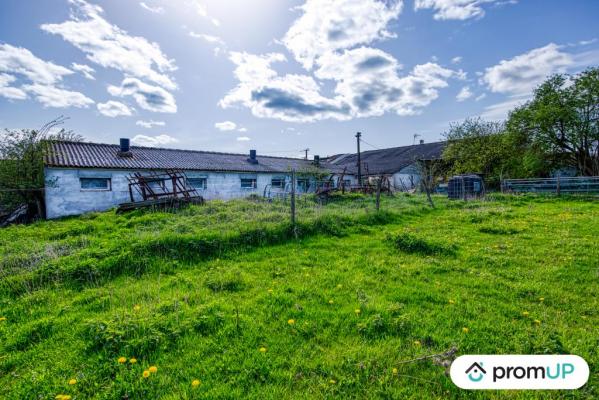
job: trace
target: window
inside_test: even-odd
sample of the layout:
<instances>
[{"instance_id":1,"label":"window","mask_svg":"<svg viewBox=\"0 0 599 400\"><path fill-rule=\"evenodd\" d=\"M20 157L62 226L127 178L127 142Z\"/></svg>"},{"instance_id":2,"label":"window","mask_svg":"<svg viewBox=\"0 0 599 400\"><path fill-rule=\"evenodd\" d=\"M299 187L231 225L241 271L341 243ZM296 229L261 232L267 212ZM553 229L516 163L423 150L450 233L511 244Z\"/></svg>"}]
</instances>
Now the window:
<instances>
[{"instance_id":1,"label":"window","mask_svg":"<svg viewBox=\"0 0 599 400\"><path fill-rule=\"evenodd\" d=\"M279 177L273 177L271 181L271 185L273 189L274 188L284 189L286 184L285 177L283 176Z\"/></svg>"},{"instance_id":2,"label":"window","mask_svg":"<svg viewBox=\"0 0 599 400\"><path fill-rule=\"evenodd\" d=\"M111 178L80 178L81 190L94 191L111 191Z\"/></svg>"},{"instance_id":3,"label":"window","mask_svg":"<svg viewBox=\"0 0 599 400\"><path fill-rule=\"evenodd\" d=\"M257 187L257 178L243 178L242 176L241 181L241 188L244 189L256 189Z\"/></svg>"},{"instance_id":4,"label":"window","mask_svg":"<svg viewBox=\"0 0 599 400\"><path fill-rule=\"evenodd\" d=\"M350 188L351 186L351 180L347 179L344 179L343 182L344 187L346 188Z\"/></svg>"},{"instance_id":5,"label":"window","mask_svg":"<svg viewBox=\"0 0 599 400\"><path fill-rule=\"evenodd\" d=\"M201 178L188 178L188 184L195 189L204 190L207 188L207 178L203 177Z\"/></svg>"},{"instance_id":6,"label":"window","mask_svg":"<svg viewBox=\"0 0 599 400\"><path fill-rule=\"evenodd\" d=\"M297 179L297 183L298 191L303 192L307 192L309 187L309 179L303 178L299 178L301 179Z\"/></svg>"}]
</instances>

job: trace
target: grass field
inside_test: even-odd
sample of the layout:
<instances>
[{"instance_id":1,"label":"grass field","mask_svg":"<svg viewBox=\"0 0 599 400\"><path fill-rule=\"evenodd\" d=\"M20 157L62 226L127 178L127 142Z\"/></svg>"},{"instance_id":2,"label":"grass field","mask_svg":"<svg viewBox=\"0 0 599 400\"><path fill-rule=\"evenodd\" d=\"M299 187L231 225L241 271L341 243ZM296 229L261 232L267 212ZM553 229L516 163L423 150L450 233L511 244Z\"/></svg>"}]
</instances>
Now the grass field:
<instances>
[{"instance_id":1,"label":"grass field","mask_svg":"<svg viewBox=\"0 0 599 400\"><path fill-rule=\"evenodd\" d=\"M287 205L246 201L216 202L171 213L138 211L120 216L109 212L0 230L0 399L53 399L62 394L74 399L401 398L428 399L465 398L555 398L584 399L599 398L599 203L572 198L496 197L492 201L463 203L437 199L437 207L432 211L421 196L384 197L381 212L375 213L372 198L341 198L326 206L299 205L297 239L288 221ZM456 388L446 375L447 358L405 363L401 362L454 349L460 354L578 354L587 360L592 371L588 384L578 391L467 392Z\"/></svg>"}]
</instances>

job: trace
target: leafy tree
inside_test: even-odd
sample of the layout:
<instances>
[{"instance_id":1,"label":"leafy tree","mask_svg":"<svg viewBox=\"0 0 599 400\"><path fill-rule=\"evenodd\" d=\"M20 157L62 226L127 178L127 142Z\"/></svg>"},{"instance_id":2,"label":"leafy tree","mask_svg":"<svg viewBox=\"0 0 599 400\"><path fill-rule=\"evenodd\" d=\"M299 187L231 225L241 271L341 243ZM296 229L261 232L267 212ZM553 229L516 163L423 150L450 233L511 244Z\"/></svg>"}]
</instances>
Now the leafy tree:
<instances>
[{"instance_id":1,"label":"leafy tree","mask_svg":"<svg viewBox=\"0 0 599 400\"><path fill-rule=\"evenodd\" d=\"M599 68L595 67L573 76L560 74L552 76L535 90L533 99L511 113L507 122L507 129L513 135L526 138L531 147L544 154L550 168L574 167L580 175L599 175Z\"/></svg>"},{"instance_id":2,"label":"leafy tree","mask_svg":"<svg viewBox=\"0 0 599 400\"><path fill-rule=\"evenodd\" d=\"M40 129L5 130L4 133L0 133L0 207L10 210L19 205L26 204L29 210L29 217L44 216L45 212L44 205L44 188L46 184L44 176L44 158L50 150L52 142L58 140L71 140L80 141L81 137L63 129L56 133L51 132L67 119L61 117L46 124Z\"/></svg>"}]
</instances>

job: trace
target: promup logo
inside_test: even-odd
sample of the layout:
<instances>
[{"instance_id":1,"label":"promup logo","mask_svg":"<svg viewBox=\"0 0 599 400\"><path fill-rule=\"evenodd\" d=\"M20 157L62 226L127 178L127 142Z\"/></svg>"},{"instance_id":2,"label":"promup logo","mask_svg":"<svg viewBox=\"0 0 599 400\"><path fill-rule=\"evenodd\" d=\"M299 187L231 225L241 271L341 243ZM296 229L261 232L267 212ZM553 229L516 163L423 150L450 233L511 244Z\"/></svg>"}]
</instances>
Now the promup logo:
<instances>
[{"instance_id":1,"label":"promup logo","mask_svg":"<svg viewBox=\"0 0 599 400\"><path fill-rule=\"evenodd\" d=\"M484 377L486 373L485 369L482 366L483 363L474 362L465 372L468 374L468 378L473 382L477 382L481 381Z\"/></svg>"},{"instance_id":2,"label":"promup logo","mask_svg":"<svg viewBox=\"0 0 599 400\"><path fill-rule=\"evenodd\" d=\"M452 363L450 373L452 381L459 387L465 389L576 389L582 387L588 379L589 371L587 363L580 356L570 355L470 355L459 357Z\"/></svg>"}]
</instances>

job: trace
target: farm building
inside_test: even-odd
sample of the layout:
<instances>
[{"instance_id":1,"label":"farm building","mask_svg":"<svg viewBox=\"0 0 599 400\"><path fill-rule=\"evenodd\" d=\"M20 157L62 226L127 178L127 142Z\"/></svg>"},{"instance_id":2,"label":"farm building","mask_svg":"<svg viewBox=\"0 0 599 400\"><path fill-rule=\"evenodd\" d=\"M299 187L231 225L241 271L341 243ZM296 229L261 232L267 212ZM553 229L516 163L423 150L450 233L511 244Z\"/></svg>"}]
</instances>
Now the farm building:
<instances>
[{"instance_id":1,"label":"farm building","mask_svg":"<svg viewBox=\"0 0 599 400\"><path fill-rule=\"evenodd\" d=\"M420 181L420 172L417 167L417 161L428 161L440 159L446 142L425 143L421 142L420 144L361 152L360 155L361 173L363 180L382 176L388 179L392 191L406 191L416 189ZM345 169L353 181L357 182L358 168L358 156L357 153L341 154L326 158L330 164L340 169ZM351 183L348 179L347 184Z\"/></svg>"},{"instance_id":2,"label":"farm building","mask_svg":"<svg viewBox=\"0 0 599 400\"><path fill-rule=\"evenodd\" d=\"M46 187L45 192L46 218L53 218L105 210L131 201L128 176L136 172L144 173L174 169L184 171L189 184L205 199L230 199L248 196L252 194L272 196L289 191L291 170L297 170L297 193L314 191L315 183L314 172L329 173L337 169L325 163L315 165L314 161L292 158L260 156L253 150L248 155L199 151L129 146L127 138L119 145L64 141L53 143L51 150L45 160L45 173Z\"/></svg>"}]
</instances>

